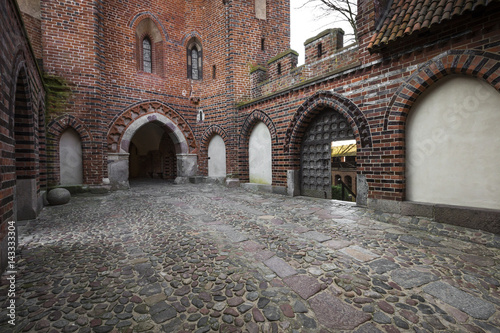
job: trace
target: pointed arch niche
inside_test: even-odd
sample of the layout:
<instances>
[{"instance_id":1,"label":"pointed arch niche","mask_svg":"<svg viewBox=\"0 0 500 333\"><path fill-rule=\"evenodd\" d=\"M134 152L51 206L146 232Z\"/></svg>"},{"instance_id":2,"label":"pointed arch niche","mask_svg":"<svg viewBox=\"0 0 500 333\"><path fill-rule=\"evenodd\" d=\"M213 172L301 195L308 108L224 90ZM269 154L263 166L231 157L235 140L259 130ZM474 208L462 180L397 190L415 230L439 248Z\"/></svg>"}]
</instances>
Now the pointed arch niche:
<instances>
[{"instance_id":1,"label":"pointed arch niche","mask_svg":"<svg viewBox=\"0 0 500 333\"><path fill-rule=\"evenodd\" d=\"M217 134L212 137L208 146L208 176L217 178L222 177L226 177L226 149L225 144L223 138Z\"/></svg>"},{"instance_id":2,"label":"pointed arch niche","mask_svg":"<svg viewBox=\"0 0 500 333\"><path fill-rule=\"evenodd\" d=\"M248 154L249 158L249 175L250 183L255 183L268 185L272 185L272 143L271 134L265 123L260 121L254 127L250 135L249 142L249 150Z\"/></svg>"},{"instance_id":3,"label":"pointed arch niche","mask_svg":"<svg viewBox=\"0 0 500 333\"><path fill-rule=\"evenodd\" d=\"M480 79L459 75L451 75L439 81L420 96L409 112L406 128L406 197L408 201L482 208L500 209L500 174L499 170L500 160L500 138L498 134L500 95L492 86Z\"/></svg>"},{"instance_id":4,"label":"pointed arch niche","mask_svg":"<svg viewBox=\"0 0 500 333\"><path fill-rule=\"evenodd\" d=\"M60 185L75 185L83 183L83 170L82 149L82 145L80 136L73 128L69 127L61 134L59 145L60 167Z\"/></svg>"},{"instance_id":5,"label":"pointed arch niche","mask_svg":"<svg viewBox=\"0 0 500 333\"><path fill-rule=\"evenodd\" d=\"M27 71L23 60L16 70L16 83L13 89L13 128L14 150L15 164L13 169L15 170L14 186L14 218L18 220L27 220L35 218L39 214L37 189L40 185L37 176L37 170L39 167L39 156L37 150L37 140L35 134L36 126Z\"/></svg>"}]
</instances>

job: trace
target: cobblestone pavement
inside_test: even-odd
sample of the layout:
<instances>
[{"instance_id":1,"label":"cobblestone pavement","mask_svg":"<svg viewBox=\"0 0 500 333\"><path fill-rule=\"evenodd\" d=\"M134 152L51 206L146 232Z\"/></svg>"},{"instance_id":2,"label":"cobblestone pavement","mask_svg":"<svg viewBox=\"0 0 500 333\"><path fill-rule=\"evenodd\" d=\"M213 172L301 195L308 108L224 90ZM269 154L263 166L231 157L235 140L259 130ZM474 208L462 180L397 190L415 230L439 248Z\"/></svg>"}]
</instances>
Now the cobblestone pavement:
<instances>
[{"instance_id":1,"label":"cobblestone pavement","mask_svg":"<svg viewBox=\"0 0 500 333\"><path fill-rule=\"evenodd\" d=\"M131 190L102 195L74 196L68 205L45 208L40 217L21 228L17 267L16 326L12 328L7 321L8 282L5 274L0 289L0 332L20 331L41 332L339 332L500 332L500 237L484 232L449 226L421 219L379 213L340 202L257 193L210 184L173 185L158 181L136 183Z\"/></svg>"}]
</instances>

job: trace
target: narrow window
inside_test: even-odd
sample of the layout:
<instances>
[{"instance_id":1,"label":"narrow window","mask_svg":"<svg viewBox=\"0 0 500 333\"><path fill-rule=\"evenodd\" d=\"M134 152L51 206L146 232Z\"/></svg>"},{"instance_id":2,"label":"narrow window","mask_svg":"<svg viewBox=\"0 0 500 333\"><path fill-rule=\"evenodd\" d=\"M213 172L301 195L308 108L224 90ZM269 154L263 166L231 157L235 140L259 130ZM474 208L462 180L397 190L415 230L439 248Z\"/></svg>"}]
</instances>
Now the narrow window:
<instances>
[{"instance_id":1,"label":"narrow window","mask_svg":"<svg viewBox=\"0 0 500 333\"><path fill-rule=\"evenodd\" d=\"M201 45L197 42L193 40L188 44L187 51L187 78L194 80L202 80L203 73L202 66L202 50Z\"/></svg>"},{"instance_id":2,"label":"narrow window","mask_svg":"<svg viewBox=\"0 0 500 333\"><path fill-rule=\"evenodd\" d=\"M200 122L204 121L205 116L203 110L199 110L197 117L197 121Z\"/></svg>"},{"instance_id":3,"label":"narrow window","mask_svg":"<svg viewBox=\"0 0 500 333\"><path fill-rule=\"evenodd\" d=\"M319 59L322 56L323 52L322 43L319 43L317 47L318 55L317 55Z\"/></svg>"},{"instance_id":4,"label":"narrow window","mask_svg":"<svg viewBox=\"0 0 500 333\"><path fill-rule=\"evenodd\" d=\"M281 63L278 63L277 69L278 73L278 75L281 75L282 71Z\"/></svg>"},{"instance_id":5,"label":"narrow window","mask_svg":"<svg viewBox=\"0 0 500 333\"><path fill-rule=\"evenodd\" d=\"M142 44L143 48L143 71L148 73L152 73L152 51L151 42L149 38L145 37Z\"/></svg>"},{"instance_id":6,"label":"narrow window","mask_svg":"<svg viewBox=\"0 0 500 333\"><path fill-rule=\"evenodd\" d=\"M144 18L137 26L135 32L135 55L134 55L137 71L144 73L153 73L160 76L164 76L164 45L160 31L159 31L155 22L149 18Z\"/></svg>"},{"instance_id":7,"label":"narrow window","mask_svg":"<svg viewBox=\"0 0 500 333\"><path fill-rule=\"evenodd\" d=\"M265 40L263 37L261 40L261 51L264 51L265 49Z\"/></svg>"},{"instance_id":8,"label":"narrow window","mask_svg":"<svg viewBox=\"0 0 500 333\"><path fill-rule=\"evenodd\" d=\"M198 62L198 52L196 48L193 48L191 51L191 57L192 65L191 78L194 80L198 80L199 75Z\"/></svg>"}]
</instances>

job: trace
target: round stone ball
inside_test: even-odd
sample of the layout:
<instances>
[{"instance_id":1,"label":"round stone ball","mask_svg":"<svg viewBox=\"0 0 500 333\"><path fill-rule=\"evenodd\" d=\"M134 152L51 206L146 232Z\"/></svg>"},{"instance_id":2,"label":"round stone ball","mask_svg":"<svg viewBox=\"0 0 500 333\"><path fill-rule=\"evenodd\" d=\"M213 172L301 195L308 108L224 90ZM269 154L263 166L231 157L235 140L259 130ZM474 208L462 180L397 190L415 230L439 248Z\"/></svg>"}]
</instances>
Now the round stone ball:
<instances>
[{"instance_id":1,"label":"round stone ball","mask_svg":"<svg viewBox=\"0 0 500 333\"><path fill-rule=\"evenodd\" d=\"M55 188L48 192L47 197L47 201L48 201L50 205L60 205L68 203L70 200L71 195L69 191L67 189L63 188Z\"/></svg>"}]
</instances>

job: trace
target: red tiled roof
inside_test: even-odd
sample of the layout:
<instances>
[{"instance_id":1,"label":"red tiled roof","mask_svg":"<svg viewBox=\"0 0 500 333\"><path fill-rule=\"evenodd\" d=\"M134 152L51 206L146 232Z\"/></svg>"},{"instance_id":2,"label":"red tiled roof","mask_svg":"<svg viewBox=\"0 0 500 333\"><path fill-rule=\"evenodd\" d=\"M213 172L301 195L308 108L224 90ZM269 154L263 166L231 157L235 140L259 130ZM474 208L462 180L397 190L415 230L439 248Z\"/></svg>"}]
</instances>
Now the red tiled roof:
<instances>
[{"instance_id":1,"label":"red tiled roof","mask_svg":"<svg viewBox=\"0 0 500 333\"><path fill-rule=\"evenodd\" d=\"M429 28L433 25L463 14L468 11L472 11L481 6L485 6L497 0L394 0L382 21L380 27L374 35L371 40L368 47L372 51L380 48L395 40L418 31Z\"/></svg>"}]
</instances>

